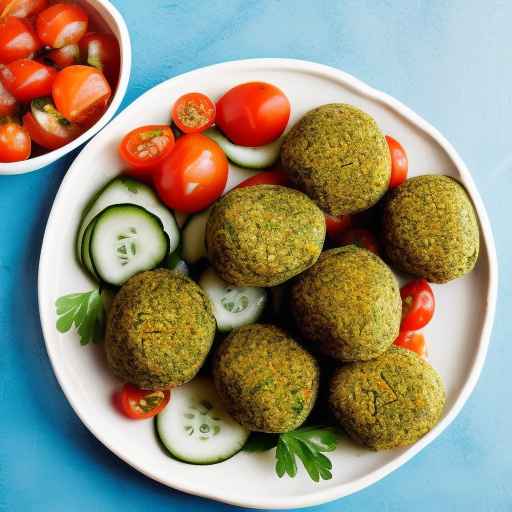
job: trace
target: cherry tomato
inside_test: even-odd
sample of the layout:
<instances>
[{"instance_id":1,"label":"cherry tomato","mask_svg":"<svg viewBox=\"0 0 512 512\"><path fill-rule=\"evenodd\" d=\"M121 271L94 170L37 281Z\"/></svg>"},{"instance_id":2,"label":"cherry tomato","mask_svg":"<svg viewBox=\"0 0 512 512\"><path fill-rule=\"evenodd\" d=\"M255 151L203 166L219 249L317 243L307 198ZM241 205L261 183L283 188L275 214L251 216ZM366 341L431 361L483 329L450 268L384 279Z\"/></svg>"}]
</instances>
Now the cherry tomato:
<instances>
[{"instance_id":1,"label":"cherry tomato","mask_svg":"<svg viewBox=\"0 0 512 512\"><path fill-rule=\"evenodd\" d=\"M288 176L284 171L280 170L271 170L267 171L264 171L250 177L238 184L237 187L241 188L251 186L265 184L273 185L290 186L290 182Z\"/></svg>"},{"instance_id":2,"label":"cherry tomato","mask_svg":"<svg viewBox=\"0 0 512 512\"><path fill-rule=\"evenodd\" d=\"M153 417L163 410L170 400L170 390L142 390L128 383L126 383L121 390L114 395L114 401L120 411L126 416L131 419L147 419Z\"/></svg>"},{"instance_id":3,"label":"cherry tomato","mask_svg":"<svg viewBox=\"0 0 512 512\"><path fill-rule=\"evenodd\" d=\"M0 124L0 162L13 162L25 160L29 158L31 151L31 141L29 135L25 129L15 122L7 121L7 122Z\"/></svg>"},{"instance_id":4,"label":"cherry tomato","mask_svg":"<svg viewBox=\"0 0 512 512\"><path fill-rule=\"evenodd\" d=\"M175 143L173 132L169 126L165 125L149 125L134 129L124 137L119 147L120 156L130 168L129 174L140 177L148 177L164 159L169 155L173 148Z\"/></svg>"},{"instance_id":5,"label":"cherry tomato","mask_svg":"<svg viewBox=\"0 0 512 512\"><path fill-rule=\"evenodd\" d=\"M170 208L187 213L194 213L205 209L221 196L226 184L228 175L228 161L222 149L212 140L201 134L188 134L182 136L177 140L173 150L163 162L154 177L155 186L162 201Z\"/></svg>"},{"instance_id":6,"label":"cherry tomato","mask_svg":"<svg viewBox=\"0 0 512 512\"><path fill-rule=\"evenodd\" d=\"M4 87L2 82L0 80L0 117L5 117L12 116L15 112L17 107L16 100L13 95L9 93L5 87Z\"/></svg>"},{"instance_id":7,"label":"cherry tomato","mask_svg":"<svg viewBox=\"0 0 512 512\"><path fill-rule=\"evenodd\" d=\"M172 112L172 120L183 133L198 133L207 129L215 122L215 105L207 96L201 93L193 93L182 95L175 103Z\"/></svg>"},{"instance_id":8,"label":"cherry tomato","mask_svg":"<svg viewBox=\"0 0 512 512\"><path fill-rule=\"evenodd\" d=\"M389 188L396 188L407 179L408 171L408 160L406 152L399 142L390 136L386 135L386 139L390 151L392 168Z\"/></svg>"},{"instance_id":9,"label":"cherry tomato","mask_svg":"<svg viewBox=\"0 0 512 512\"><path fill-rule=\"evenodd\" d=\"M337 242L342 234L352 225L352 220L351 216L347 215L333 216L324 212L326 224L326 230L327 234L333 241Z\"/></svg>"},{"instance_id":10,"label":"cherry tomato","mask_svg":"<svg viewBox=\"0 0 512 512\"><path fill-rule=\"evenodd\" d=\"M119 77L120 63L120 50L118 40L113 34L99 33L87 33L80 41L79 45L81 58L83 62L96 68L103 72L112 87L116 86Z\"/></svg>"},{"instance_id":11,"label":"cherry tomato","mask_svg":"<svg viewBox=\"0 0 512 512\"><path fill-rule=\"evenodd\" d=\"M45 44L54 48L60 48L69 44L77 44L87 30L88 22L88 15L78 4L71 4L57 3L40 12L37 18L36 23L37 32L39 37Z\"/></svg>"},{"instance_id":12,"label":"cherry tomato","mask_svg":"<svg viewBox=\"0 0 512 512\"><path fill-rule=\"evenodd\" d=\"M379 252L377 239L374 234L370 231L366 229L356 228L352 228L342 233L337 241L341 245L350 245L352 244L362 248L364 248L376 254L380 253Z\"/></svg>"},{"instance_id":13,"label":"cherry tomato","mask_svg":"<svg viewBox=\"0 0 512 512\"><path fill-rule=\"evenodd\" d=\"M400 292L402 299L402 317L401 330L408 331L417 330L422 328L428 324L432 318L435 310L435 301L433 292L428 282L424 279L418 279L409 282L401 288Z\"/></svg>"},{"instance_id":14,"label":"cherry tomato","mask_svg":"<svg viewBox=\"0 0 512 512\"><path fill-rule=\"evenodd\" d=\"M80 53L78 45L74 44L70 44L60 48L51 50L44 55L44 59L48 60L55 66L60 69L76 64L80 63Z\"/></svg>"},{"instance_id":15,"label":"cherry tomato","mask_svg":"<svg viewBox=\"0 0 512 512\"><path fill-rule=\"evenodd\" d=\"M40 45L36 35L29 23L26 21L13 16L9 16L5 18L0 18L0 63L7 64L16 60L31 57L33 53L37 51Z\"/></svg>"},{"instance_id":16,"label":"cherry tomato","mask_svg":"<svg viewBox=\"0 0 512 512\"><path fill-rule=\"evenodd\" d=\"M267 144L278 138L283 132L288 122L290 114L290 103L285 94L276 86L262 82L249 82L237 86L231 89L218 100L217 107L216 123L229 139L236 144L244 146L259 146Z\"/></svg>"},{"instance_id":17,"label":"cherry tomato","mask_svg":"<svg viewBox=\"0 0 512 512\"><path fill-rule=\"evenodd\" d=\"M74 65L65 68L58 73L55 79L52 91L53 99L58 111L67 119L72 122L88 124L96 121L104 113L111 95L111 90L110 86L102 73L92 66Z\"/></svg>"},{"instance_id":18,"label":"cherry tomato","mask_svg":"<svg viewBox=\"0 0 512 512\"><path fill-rule=\"evenodd\" d=\"M11 16L15 16L19 18L26 18L36 14L47 7L47 0L0 0L0 17Z\"/></svg>"},{"instance_id":19,"label":"cherry tomato","mask_svg":"<svg viewBox=\"0 0 512 512\"><path fill-rule=\"evenodd\" d=\"M420 357L425 358L427 357L427 353L425 339L422 333L411 331L402 331L399 335L394 342L394 345L402 348L410 350L417 353Z\"/></svg>"},{"instance_id":20,"label":"cherry tomato","mask_svg":"<svg viewBox=\"0 0 512 512\"><path fill-rule=\"evenodd\" d=\"M0 68L0 79L8 91L20 102L28 102L38 97L50 95L56 75L56 71L50 67L33 60L25 59L20 59Z\"/></svg>"}]
</instances>

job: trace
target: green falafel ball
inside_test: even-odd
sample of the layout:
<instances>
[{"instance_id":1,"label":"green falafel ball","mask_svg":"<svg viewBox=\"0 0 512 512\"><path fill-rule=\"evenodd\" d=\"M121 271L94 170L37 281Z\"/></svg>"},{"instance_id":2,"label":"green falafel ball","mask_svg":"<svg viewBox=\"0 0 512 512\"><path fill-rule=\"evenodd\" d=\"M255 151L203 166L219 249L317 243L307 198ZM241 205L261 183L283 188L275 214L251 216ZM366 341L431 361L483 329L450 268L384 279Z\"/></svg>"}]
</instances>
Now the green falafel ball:
<instances>
[{"instance_id":1,"label":"green falafel ball","mask_svg":"<svg viewBox=\"0 0 512 512\"><path fill-rule=\"evenodd\" d=\"M272 433L287 432L296 429L305 421L313 406L317 395L319 379L319 368L315 359L284 331L275 326L258 324L253 324L236 329L222 342L215 356L213 371L215 386L227 409L234 419L250 430Z\"/></svg>"},{"instance_id":2,"label":"green falafel ball","mask_svg":"<svg viewBox=\"0 0 512 512\"><path fill-rule=\"evenodd\" d=\"M385 252L391 263L403 271L426 279L435 283L443 283L462 276L474 269L479 253L479 229L476 214L467 193L459 183L450 177L437 175L423 175L409 179L388 194L384 203L382 232Z\"/></svg>"},{"instance_id":3,"label":"green falafel ball","mask_svg":"<svg viewBox=\"0 0 512 512\"><path fill-rule=\"evenodd\" d=\"M353 245L325 251L314 266L298 277L292 287L290 307L296 324L303 338L324 354L340 361L368 360L378 356L388 349L398 335L401 318L402 306L398 283L393 273L380 258L371 252Z\"/></svg>"},{"instance_id":4,"label":"green falafel ball","mask_svg":"<svg viewBox=\"0 0 512 512\"><path fill-rule=\"evenodd\" d=\"M159 269L140 273L129 279L115 296L108 316L105 343L108 364L117 377L144 389L163 389L181 385L191 380L200 369L211 347L216 329L216 325L209 299L197 284L182 274L163 269Z\"/></svg>"},{"instance_id":5,"label":"green falafel ball","mask_svg":"<svg viewBox=\"0 0 512 512\"><path fill-rule=\"evenodd\" d=\"M323 213L307 196L300 192L286 187L269 185L258 185L250 187L235 189L215 203L209 217L206 229L206 244L209 259L220 277L233 285L264 287L275 286L288 280L314 264L321 252L325 237L325 221Z\"/></svg>"},{"instance_id":6,"label":"green falafel ball","mask_svg":"<svg viewBox=\"0 0 512 512\"><path fill-rule=\"evenodd\" d=\"M297 187L302 190L316 202L320 208L332 215L350 214L365 210L377 203L387 190L391 173L391 161L388 147L385 139L374 119L356 107L345 104L327 104L310 111L294 126L286 137L281 148L281 161L290 178Z\"/></svg>"},{"instance_id":7,"label":"green falafel ball","mask_svg":"<svg viewBox=\"0 0 512 512\"><path fill-rule=\"evenodd\" d=\"M330 406L338 422L355 441L373 450L383 450L412 444L431 430L440 419L445 403L445 392L443 383L437 371L427 362L411 351L392 346L385 354L374 360L344 365L336 371L331 381L329 400Z\"/></svg>"}]
</instances>

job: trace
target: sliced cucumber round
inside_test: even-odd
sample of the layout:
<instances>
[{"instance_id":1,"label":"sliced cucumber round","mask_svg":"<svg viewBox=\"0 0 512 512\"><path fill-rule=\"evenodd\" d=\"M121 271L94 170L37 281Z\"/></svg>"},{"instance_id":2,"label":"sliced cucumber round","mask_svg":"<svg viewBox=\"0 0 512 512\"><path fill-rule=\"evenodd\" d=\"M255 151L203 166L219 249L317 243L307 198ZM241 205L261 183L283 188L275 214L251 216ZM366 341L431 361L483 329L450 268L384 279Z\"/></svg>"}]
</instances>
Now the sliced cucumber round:
<instances>
[{"instance_id":1,"label":"sliced cucumber round","mask_svg":"<svg viewBox=\"0 0 512 512\"><path fill-rule=\"evenodd\" d=\"M104 210L96 217L90 236L89 251L94 270L101 280L112 285L120 286L136 273L157 267L168 254L169 240L158 217L139 206L128 204L112 205Z\"/></svg>"},{"instance_id":2,"label":"sliced cucumber round","mask_svg":"<svg viewBox=\"0 0 512 512\"><path fill-rule=\"evenodd\" d=\"M228 159L238 166L253 169L262 169L270 167L278 160L283 139L282 137L271 143L263 146L255 147L251 147L241 146L234 144L218 130L215 128L210 128L202 133L215 141L219 145L226 155Z\"/></svg>"},{"instance_id":3,"label":"sliced cucumber round","mask_svg":"<svg viewBox=\"0 0 512 512\"><path fill-rule=\"evenodd\" d=\"M173 389L171 400L164 410L156 416L156 427L158 435L162 443L175 458L188 463L204 465L218 463L231 457L241 450L251 433L232 419L224 409L212 381L202 376L180 387Z\"/></svg>"},{"instance_id":4,"label":"sliced cucumber round","mask_svg":"<svg viewBox=\"0 0 512 512\"><path fill-rule=\"evenodd\" d=\"M183 247L182 252L182 256L185 261L190 264L196 263L202 259L207 257L207 253L205 243L205 239L206 225L209 217L210 209L208 209L190 217L183 229L182 236L182 241Z\"/></svg>"},{"instance_id":5,"label":"sliced cucumber round","mask_svg":"<svg viewBox=\"0 0 512 512\"><path fill-rule=\"evenodd\" d=\"M256 322L263 312L267 301L267 291L265 288L245 287L234 287L217 276L213 269L209 268L201 276L198 283L211 300L213 307L213 312L216 319L218 331L227 332L239 327Z\"/></svg>"},{"instance_id":6,"label":"sliced cucumber round","mask_svg":"<svg viewBox=\"0 0 512 512\"><path fill-rule=\"evenodd\" d=\"M99 280L99 276L97 275L93 265L92 260L90 256L90 242L92 231L95 225L95 220L93 220L88 226L84 233L81 249L81 259L83 263L86 268L96 280Z\"/></svg>"}]
</instances>

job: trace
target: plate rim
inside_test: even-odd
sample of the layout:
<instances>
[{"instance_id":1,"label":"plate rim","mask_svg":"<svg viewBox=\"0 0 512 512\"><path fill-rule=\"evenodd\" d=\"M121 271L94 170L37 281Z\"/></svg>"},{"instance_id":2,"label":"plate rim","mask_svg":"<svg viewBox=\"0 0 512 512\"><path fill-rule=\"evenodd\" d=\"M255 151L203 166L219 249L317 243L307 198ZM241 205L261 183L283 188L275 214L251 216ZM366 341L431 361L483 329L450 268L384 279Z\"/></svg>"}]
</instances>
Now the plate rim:
<instances>
[{"instance_id":1,"label":"plate rim","mask_svg":"<svg viewBox=\"0 0 512 512\"><path fill-rule=\"evenodd\" d=\"M265 497L249 499L236 493L225 496L197 489L190 483L174 479L172 474L166 481L146 470L137 461L127 460L124 455L104 441L97 429L82 417L79 406L75 402L62 374L54 362L57 358L55 350L48 341L50 334L43 320L43 305L47 300L42 292L46 287L46 275L43 269L48 251L48 234L54 222L54 211L66 189L74 168L79 167L86 149L102 132L97 133L87 144L68 169L54 199L45 230L39 259L38 278L38 300L40 321L46 348L54 374L71 407L88 430L107 448L118 457L146 476L167 486L183 492L233 505L250 508L282 509L307 507L322 504L357 492L379 481L407 462L434 440L452 423L473 391L480 375L487 355L496 308L498 284L498 263L494 238L488 215L479 192L467 167L450 142L432 125L401 102L386 93L376 89L355 77L339 69L326 65L304 60L284 58L256 58L222 62L195 69L161 82L142 94L115 117L123 116L126 110L136 103L141 102L156 89L165 87L171 83L201 72L219 70L261 68L307 72L337 81L365 96L388 107L406 119L422 132L430 136L446 153L457 169L466 188L475 206L486 248L489 272L488 281L488 292L485 298L484 319L477 350L473 357L468 375L449 413L431 431L398 457L366 475L350 482L300 495L279 497Z\"/></svg>"}]
</instances>

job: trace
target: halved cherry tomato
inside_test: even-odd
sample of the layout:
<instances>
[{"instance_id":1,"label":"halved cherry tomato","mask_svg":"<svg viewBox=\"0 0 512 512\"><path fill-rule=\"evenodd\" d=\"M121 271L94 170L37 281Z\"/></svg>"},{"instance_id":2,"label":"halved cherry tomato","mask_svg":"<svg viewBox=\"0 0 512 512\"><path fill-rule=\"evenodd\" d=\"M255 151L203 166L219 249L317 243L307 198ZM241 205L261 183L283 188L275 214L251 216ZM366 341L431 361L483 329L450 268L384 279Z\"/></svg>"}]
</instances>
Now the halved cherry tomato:
<instances>
[{"instance_id":1,"label":"halved cherry tomato","mask_svg":"<svg viewBox=\"0 0 512 512\"><path fill-rule=\"evenodd\" d=\"M0 117L4 117L11 116L15 113L17 107L16 100L13 95L9 93L0 80Z\"/></svg>"},{"instance_id":2,"label":"halved cherry tomato","mask_svg":"<svg viewBox=\"0 0 512 512\"><path fill-rule=\"evenodd\" d=\"M65 68L58 73L55 79L52 91L53 99L58 111L67 119L72 122L88 124L94 122L104 113L111 95L111 90L110 86L102 73L94 67L79 65L73 65Z\"/></svg>"},{"instance_id":3,"label":"halved cherry tomato","mask_svg":"<svg viewBox=\"0 0 512 512\"><path fill-rule=\"evenodd\" d=\"M249 82L237 86L231 89L218 100L217 105L216 124L233 143L244 146L259 146L267 144L278 138L283 132L288 122L290 114L290 102L284 93L274 85L262 82Z\"/></svg>"},{"instance_id":4,"label":"halved cherry tomato","mask_svg":"<svg viewBox=\"0 0 512 512\"><path fill-rule=\"evenodd\" d=\"M28 102L38 97L50 95L56 75L56 70L33 60L25 59L20 59L0 68L0 79L8 91L20 102Z\"/></svg>"},{"instance_id":5,"label":"halved cherry tomato","mask_svg":"<svg viewBox=\"0 0 512 512\"><path fill-rule=\"evenodd\" d=\"M347 215L333 216L327 213L324 213L326 224L326 231L328 236L335 242L337 242L345 231L352 225L352 220L351 216Z\"/></svg>"},{"instance_id":6,"label":"halved cherry tomato","mask_svg":"<svg viewBox=\"0 0 512 512\"><path fill-rule=\"evenodd\" d=\"M119 147L120 156L129 167L129 174L139 177L149 177L159 164L169 155L173 148L175 143L173 132L169 126L165 125L149 125L134 129L124 137Z\"/></svg>"},{"instance_id":7,"label":"halved cherry tomato","mask_svg":"<svg viewBox=\"0 0 512 512\"><path fill-rule=\"evenodd\" d=\"M40 46L37 36L28 22L13 16L9 16L5 18L0 18L0 63L7 64L16 60L27 58L31 57L33 53L37 51Z\"/></svg>"},{"instance_id":8,"label":"halved cherry tomato","mask_svg":"<svg viewBox=\"0 0 512 512\"><path fill-rule=\"evenodd\" d=\"M407 179L408 171L408 160L406 152L399 142L390 136L386 135L386 141L387 141L391 157L391 161L392 167L389 188L396 188Z\"/></svg>"},{"instance_id":9,"label":"halved cherry tomato","mask_svg":"<svg viewBox=\"0 0 512 512\"><path fill-rule=\"evenodd\" d=\"M119 77L120 63L120 50L118 40L113 34L101 33L91 33L86 34L79 42L80 51L80 55L83 62L96 68L103 72L112 87L116 86Z\"/></svg>"},{"instance_id":10,"label":"halved cherry tomato","mask_svg":"<svg viewBox=\"0 0 512 512\"><path fill-rule=\"evenodd\" d=\"M19 18L26 18L36 14L47 7L47 0L0 0L0 17L11 16L15 16Z\"/></svg>"},{"instance_id":11,"label":"halved cherry tomato","mask_svg":"<svg viewBox=\"0 0 512 512\"><path fill-rule=\"evenodd\" d=\"M16 123L11 121L8 121L0 124L0 162L13 162L25 160L29 158L31 151L31 141L28 133L23 127Z\"/></svg>"},{"instance_id":12,"label":"halved cherry tomato","mask_svg":"<svg viewBox=\"0 0 512 512\"><path fill-rule=\"evenodd\" d=\"M74 44L70 44L60 48L51 50L44 55L44 59L48 60L53 64L60 69L73 65L80 63L80 51L78 45Z\"/></svg>"},{"instance_id":13,"label":"halved cherry tomato","mask_svg":"<svg viewBox=\"0 0 512 512\"><path fill-rule=\"evenodd\" d=\"M60 48L69 44L77 44L87 30L88 22L88 16L84 9L76 4L71 4L57 3L40 12L37 18L36 25L38 36L45 44L54 48Z\"/></svg>"},{"instance_id":14,"label":"halved cherry tomato","mask_svg":"<svg viewBox=\"0 0 512 512\"><path fill-rule=\"evenodd\" d=\"M187 134L182 136L177 140L173 150L163 162L154 177L155 186L162 201L170 208L187 213L194 213L205 209L221 196L226 184L228 175L228 161L222 149L212 140L201 134Z\"/></svg>"},{"instance_id":15,"label":"halved cherry tomato","mask_svg":"<svg viewBox=\"0 0 512 512\"><path fill-rule=\"evenodd\" d=\"M379 252L378 243L376 238L374 234L370 231L366 229L354 228L346 231L342 233L337 241L341 246L348 245L355 245L359 247L364 248L376 254L380 253Z\"/></svg>"},{"instance_id":16,"label":"halved cherry tomato","mask_svg":"<svg viewBox=\"0 0 512 512\"><path fill-rule=\"evenodd\" d=\"M172 120L183 133L198 133L212 126L215 120L215 105L207 96L201 93L192 92L181 96L174 104L172 112Z\"/></svg>"},{"instance_id":17,"label":"halved cherry tomato","mask_svg":"<svg viewBox=\"0 0 512 512\"><path fill-rule=\"evenodd\" d=\"M123 388L114 395L114 401L120 411L126 416L131 419L147 419L153 417L163 410L170 400L170 390L142 390L132 385L127 383Z\"/></svg>"},{"instance_id":18,"label":"halved cherry tomato","mask_svg":"<svg viewBox=\"0 0 512 512\"><path fill-rule=\"evenodd\" d=\"M425 358L427 357L427 353L425 339L422 333L411 331L402 331L399 335L394 342L394 345L417 353L420 357Z\"/></svg>"},{"instance_id":19,"label":"halved cherry tomato","mask_svg":"<svg viewBox=\"0 0 512 512\"><path fill-rule=\"evenodd\" d=\"M402 315L401 330L408 331L417 330L422 328L428 324L432 318L435 310L435 300L433 292L428 282L424 279L418 279L409 282L401 288L400 292L402 299Z\"/></svg>"},{"instance_id":20,"label":"halved cherry tomato","mask_svg":"<svg viewBox=\"0 0 512 512\"><path fill-rule=\"evenodd\" d=\"M264 171L250 177L238 184L237 187L241 188L250 186L266 184L271 185L290 186L290 182L288 176L284 171L280 170L271 170L267 171Z\"/></svg>"}]
</instances>

